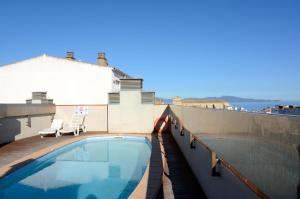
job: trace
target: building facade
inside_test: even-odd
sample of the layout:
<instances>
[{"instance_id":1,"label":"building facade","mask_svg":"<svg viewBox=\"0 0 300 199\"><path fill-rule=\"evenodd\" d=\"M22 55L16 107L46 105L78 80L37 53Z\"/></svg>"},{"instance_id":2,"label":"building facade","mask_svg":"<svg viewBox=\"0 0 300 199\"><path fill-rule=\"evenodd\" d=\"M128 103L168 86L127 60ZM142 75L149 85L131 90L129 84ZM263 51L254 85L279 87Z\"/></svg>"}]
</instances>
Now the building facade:
<instances>
[{"instance_id":1,"label":"building facade","mask_svg":"<svg viewBox=\"0 0 300 199\"><path fill-rule=\"evenodd\" d=\"M210 108L221 109L225 109L231 105L226 101L224 100L204 100L198 99L200 100L184 99L180 98L182 97L177 96L172 99L172 104L175 105L192 106L203 108Z\"/></svg>"},{"instance_id":2,"label":"building facade","mask_svg":"<svg viewBox=\"0 0 300 199\"><path fill-rule=\"evenodd\" d=\"M68 52L66 58L62 58L51 56L45 54L37 57L28 59L11 64L0 66L0 103L24 103L32 97L32 92L47 92L48 98L53 99L53 102L58 105L70 105L83 104L87 105L98 104L108 104L108 93L113 92L118 92L120 89L120 78L129 78L130 76L119 70L114 67L108 66L108 64L104 53L99 53L97 60L98 64L92 64L76 60L72 52Z\"/></svg>"}]
</instances>

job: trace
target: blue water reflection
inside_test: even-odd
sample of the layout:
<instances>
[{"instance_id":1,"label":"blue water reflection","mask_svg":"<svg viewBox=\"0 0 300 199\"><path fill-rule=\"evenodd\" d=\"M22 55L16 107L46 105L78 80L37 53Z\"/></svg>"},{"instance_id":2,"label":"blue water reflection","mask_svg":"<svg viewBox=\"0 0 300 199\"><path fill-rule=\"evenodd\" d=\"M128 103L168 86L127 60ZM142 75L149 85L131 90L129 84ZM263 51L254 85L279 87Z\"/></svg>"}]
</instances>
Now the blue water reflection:
<instances>
[{"instance_id":1,"label":"blue water reflection","mask_svg":"<svg viewBox=\"0 0 300 199\"><path fill-rule=\"evenodd\" d=\"M135 188L145 172L149 159L151 151L150 143L143 138L128 138L124 139L104 138L90 138L67 146L62 148L34 161L26 166L14 172L3 179L0 179L0 199L5 198L13 199L26 198L41 198L45 199L56 198L96 199L123 198L127 198Z\"/></svg>"}]
</instances>

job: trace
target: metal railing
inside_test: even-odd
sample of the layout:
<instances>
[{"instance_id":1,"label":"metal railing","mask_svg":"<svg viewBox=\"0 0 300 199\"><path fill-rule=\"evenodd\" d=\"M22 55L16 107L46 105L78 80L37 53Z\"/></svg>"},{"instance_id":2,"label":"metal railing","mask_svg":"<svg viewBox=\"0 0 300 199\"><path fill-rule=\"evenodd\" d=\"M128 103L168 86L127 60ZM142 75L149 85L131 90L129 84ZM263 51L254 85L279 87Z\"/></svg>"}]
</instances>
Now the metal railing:
<instances>
[{"instance_id":1,"label":"metal railing","mask_svg":"<svg viewBox=\"0 0 300 199\"><path fill-rule=\"evenodd\" d=\"M199 143L199 144L211 154L211 166L212 176L217 177L221 176L221 174L218 168L221 164L225 167L235 176L242 182L252 191L259 197L265 199L269 199L269 197L258 187L248 179L244 176L232 165L227 161L225 159L221 158L218 157L215 151L214 151L208 146L200 139L196 136L190 132L188 132L191 136L190 146L191 150L195 150L196 146L195 142ZM186 134L184 126L181 123L181 127L182 128L178 129L178 123L176 119L172 117L171 121L171 125L174 125L174 129L180 133L180 136L184 136Z\"/></svg>"}]
</instances>

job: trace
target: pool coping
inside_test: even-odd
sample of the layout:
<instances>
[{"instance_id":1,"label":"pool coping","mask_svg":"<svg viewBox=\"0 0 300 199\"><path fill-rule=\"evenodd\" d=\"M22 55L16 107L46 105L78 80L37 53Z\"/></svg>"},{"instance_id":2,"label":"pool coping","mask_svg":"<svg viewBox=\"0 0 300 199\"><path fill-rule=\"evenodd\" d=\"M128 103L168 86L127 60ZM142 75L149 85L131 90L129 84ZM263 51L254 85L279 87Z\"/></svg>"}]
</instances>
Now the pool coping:
<instances>
[{"instance_id":1,"label":"pool coping","mask_svg":"<svg viewBox=\"0 0 300 199\"><path fill-rule=\"evenodd\" d=\"M158 195L161 187L165 168L166 164L166 157L164 156L165 152L163 145L157 134L152 134L151 136L151 140L152 148L150 160L146 170L142 178L139 183L135 189L128 198L132 199L136 199L136 198L140 199L144 198L151 199L157 198Z\"/></svg>"},{"instance_id":2,"label":"pool coping","mask_svg":"<svg viewBox=\"0 0 300 199\"><path fill-rule=\"evenodd\" d=\"M144 137L149 140L152 146L150 159L148 165L142 178L137 186L134 191L130 194L129 198L133 199L136 198L156 198L160 190L162 183L163 170L164 166L165 159L163 155L162 156L163 147L156 136L153 134L131 133L107 133L105 134L101 134L85 135L75 136L67 140L62 141L41 149L14 161L1 167L0 168L0 179L3 178L11 173L35 160L52 152L55 150L72 143L88 138L98 137L119 136L140 137ZM42 139L47 139L46 137Z\"/></svg>"}]
</instances>

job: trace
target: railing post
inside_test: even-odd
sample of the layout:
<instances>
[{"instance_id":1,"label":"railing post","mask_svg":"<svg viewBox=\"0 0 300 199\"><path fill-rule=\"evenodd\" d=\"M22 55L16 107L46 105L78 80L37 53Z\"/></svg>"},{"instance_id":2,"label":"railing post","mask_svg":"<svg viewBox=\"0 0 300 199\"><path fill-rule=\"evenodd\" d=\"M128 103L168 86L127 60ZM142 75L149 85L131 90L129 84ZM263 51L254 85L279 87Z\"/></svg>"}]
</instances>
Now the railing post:
<instances>
[{"instance_id":1,"label":"railing post","mask_svg":"<svg viewBox=\"0 0 300 199\"><path fill-rule=\"evenodd\" d=\"M217 166L219 163L219 159L217 158L217 154L213 151L211 151L211 162L212 176L220 177L218 176L220 176L220 172L218 171Z\"/></svg>"},{"instance_id":2,"label":"railing post","mask_svg":"<svg viewBox=\"0 0 300 199\"><path fill-rule=\"evenodd\" d=\"M180 136L184 136L184 129L185 131L184 127L182 127L180 132Z\"/></svg>"},{"instance_id":3,"label":"railing post","mask_svg":"<svg viewBox=\"0 0 300 199\"><path fill-rule=\"evenodd\" d=\"M193 135L191 135L191 139L192 138L190 142L190 148L192 149L196 149L195 140L196 138L193 137Z\"/></svg>"},{"instance_id":4,"label":"railing post","mask_svg":"<svg viewBox=\"0 0 300 199\"><path fill-rule=\"evenodd\" d=\"M174 122L173 122L175 130L176 129L178 129L177 122L177 121L174 117Z\"/></svg>"}]
</instances>

